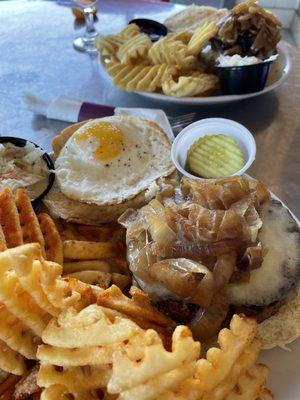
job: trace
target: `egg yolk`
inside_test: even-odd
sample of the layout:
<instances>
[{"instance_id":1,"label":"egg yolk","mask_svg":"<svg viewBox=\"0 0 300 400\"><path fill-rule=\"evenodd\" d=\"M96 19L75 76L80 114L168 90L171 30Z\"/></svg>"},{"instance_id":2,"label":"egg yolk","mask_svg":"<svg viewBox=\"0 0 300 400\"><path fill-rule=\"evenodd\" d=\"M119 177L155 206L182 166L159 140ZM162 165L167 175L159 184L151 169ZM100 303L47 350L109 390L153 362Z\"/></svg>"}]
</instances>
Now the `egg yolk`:
<instances>
[{"instance_id":1,"label":"egg yolk","mask_svg":"<svg viewBox=\"0 0 300 400\"><path fill-rule=\"evenodd\" d=\"M75 140L80 142L85 141L90 141L92 144L96 138L97 147L93 153L93 155L96 159L102 161L106 161L111 159L117 156L122 151L123 147L123 132L119 128L107 121L102 121L91 127L84 132L80 133L76 136Z\"/></svg>"}]
</instances>

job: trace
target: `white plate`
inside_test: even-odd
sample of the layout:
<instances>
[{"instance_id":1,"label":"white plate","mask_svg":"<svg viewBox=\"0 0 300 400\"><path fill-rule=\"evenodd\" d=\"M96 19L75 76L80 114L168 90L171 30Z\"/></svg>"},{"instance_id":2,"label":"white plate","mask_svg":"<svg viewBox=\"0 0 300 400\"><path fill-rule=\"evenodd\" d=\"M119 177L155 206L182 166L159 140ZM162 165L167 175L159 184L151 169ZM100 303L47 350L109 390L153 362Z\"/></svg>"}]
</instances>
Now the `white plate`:
<instances>
[{"instance_id":1,"label":"white plate","mask_svg":"<svg viewBox=\"0 0 300 400\"><path fill-rule=\"evenodd\" d=\"M300 400L300 381L299 377L300 365L300 338L288 346L291 351L284 350L278 347L271 350L266 350L262 351L259 361L269 366L270 370L267 386L273 393L276 400ZM289 211L300 228L300 222L297 218L279 198L271 192L271 197L281 202ZM49 154L54 162L55 160L54 151L47 154Z\"/></svg>"},{"instance_id":2,"label":"white plate","mask_svg":"<svg viewBox=\"0 0 300 400\"><path fill-rule=\"evenodd\" d=\"M300 381L299 377L300 365L300 337L295 341L287 346L290 350L290 351L282 349L278 347L270 350L263 350L258 362L264 363L270 367L270 370L267 387L273 392L275 400L300 400ZM277 196L271 192L271 197L281 202L289 211L300 229L300 222L296 216L293 213Z\"/></svg>"},{"instance_id":3,"label":"white plate","mask_svg":"<svg viewBox=\"0 0 300 400\"><path fill-rule=\"evenodd\" d=\"M279 87L283 83L290 71L292 65L291 58L287 49L287 46L279 43L278 48L279 57L271 66L270 72L266 86L262 91L247 94L237 95L222 95L206 97L186 97L180 98L157 93L141 92L135 92L144 97L163 102L187 105L208 105L228 103L237 101L261 95L271 91Z\"/></svg>"}]
</instances>

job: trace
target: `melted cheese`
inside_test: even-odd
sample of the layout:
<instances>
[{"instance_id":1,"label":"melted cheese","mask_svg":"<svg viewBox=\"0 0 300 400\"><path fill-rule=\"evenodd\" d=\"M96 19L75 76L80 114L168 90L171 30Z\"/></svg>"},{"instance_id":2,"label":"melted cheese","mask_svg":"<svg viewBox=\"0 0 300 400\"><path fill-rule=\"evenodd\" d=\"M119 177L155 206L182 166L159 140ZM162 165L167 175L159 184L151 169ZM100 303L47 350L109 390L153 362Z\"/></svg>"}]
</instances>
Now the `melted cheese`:
<instances>
[{"instance_id":1,"label":"melted cheese","mask_svg":"<svg viewBox=\"0 0 300 400\"><path fill-rule=\"evenodd\" d=\"M242 283L232 284L228 286L228 292L230 304L239 305L267 305L273 302L285 298L289 291L295 284L300 275L300 235L299 228L285 207L280 203L276 201L271 201L263 206L262 213L263 226L258 236L258 238L268 250L261 267L251 272L250 282L246 283Z\"/></svg>"}]
</instances>

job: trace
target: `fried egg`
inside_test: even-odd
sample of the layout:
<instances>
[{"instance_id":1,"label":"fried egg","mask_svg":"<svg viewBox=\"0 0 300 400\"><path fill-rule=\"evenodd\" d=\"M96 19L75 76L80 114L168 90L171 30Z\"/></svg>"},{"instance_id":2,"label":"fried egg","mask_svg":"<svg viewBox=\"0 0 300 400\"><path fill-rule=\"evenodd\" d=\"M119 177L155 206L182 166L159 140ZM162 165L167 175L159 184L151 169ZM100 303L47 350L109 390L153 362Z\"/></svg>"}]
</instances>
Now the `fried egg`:
<instances>
[{"instance_id":1,"label":"fried egg","mask_svg":"<svg viewBox=\"0 0 300 400\"><path fill-rule=\"evenodd\" d=\"M156 179L170 175L174 170L170 155L171 145L165 132L155 123L134 117L124 116L112 116L87 122L70 137L61 151L55 163L57 182L62 193L71 199L101 205L118 204L134 197L142 191L150 187Z\"/></svg>"}]
</instances>

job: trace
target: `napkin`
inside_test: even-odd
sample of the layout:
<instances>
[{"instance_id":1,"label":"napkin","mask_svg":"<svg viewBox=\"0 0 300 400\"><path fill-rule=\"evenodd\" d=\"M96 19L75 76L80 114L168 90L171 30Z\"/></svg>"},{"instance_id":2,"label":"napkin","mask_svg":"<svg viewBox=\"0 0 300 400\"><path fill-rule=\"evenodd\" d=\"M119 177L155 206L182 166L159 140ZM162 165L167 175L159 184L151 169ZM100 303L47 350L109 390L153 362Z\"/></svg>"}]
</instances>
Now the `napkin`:
<instances>
[{"instance_id":1,"label":"napkin","mask_svg":"<svg viewBox=\"0 0 300 400\"><path fill-rule=\"evenodd\" d=\"M50 119L55 119L63 121L75 123L81 121L93 118L99 118L114 115L128 115L143 118L156 123L166 132L170 140L174 141L174 135L168 119L164 111L159 109L114 107L90 103L82 101L82 100L61 95L52 101L41 99L29 93L24 93L24 101L28 108L33 112L40 115L43 115Z\"/></svg>"}]
</instances>

